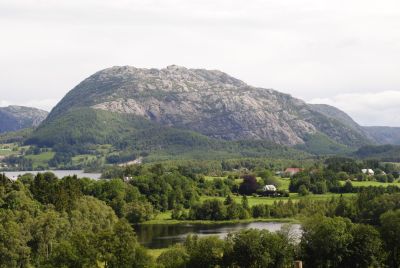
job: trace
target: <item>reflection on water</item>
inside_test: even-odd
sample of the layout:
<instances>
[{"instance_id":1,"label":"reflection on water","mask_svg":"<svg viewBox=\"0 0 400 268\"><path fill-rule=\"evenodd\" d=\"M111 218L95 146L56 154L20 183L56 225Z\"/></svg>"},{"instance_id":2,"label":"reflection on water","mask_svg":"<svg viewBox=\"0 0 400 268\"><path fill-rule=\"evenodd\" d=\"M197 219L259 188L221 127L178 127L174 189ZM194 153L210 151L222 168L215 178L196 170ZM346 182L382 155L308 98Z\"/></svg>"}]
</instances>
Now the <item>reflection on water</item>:
<instances>
[{"instance_id":1,"label":"reflection on water","mask_svg":"<svg viewBox=\"0 0 400 268\"><path fill-rule=\"evenodd\" d=\"M215 235L221 238L225 238L228 235L226 234L244 229L266 229L272 232L280 230L284 223L270 222L255 222L251 223L225 224L176 224L166 225L168 224L140 225L134 226L139 242L144 246L150 248L164 248L177 243L183 242L188 234L196 234L199 236ZM294 235L299 236L301 232L299 224L292 224L291 229Z\"/></svg>"},{"instance_id":2,"label":"reflection on water","mask_svg":"<svg viewBox=\"0 0 400 268\"><path fill-rule=\"evenodd\" d=\"M38 173L51 172L55 174L58 178L62 178L66 176L71 176L75 175L79 178L83 178L98 179L101 177L101 173L86 173L82 170L50 170L46 171L16 171L4 172L5 175L9 178L15 180L20 176L26 174L26 173L30 173L35 175Z\"/></svg>"}]
</instances>

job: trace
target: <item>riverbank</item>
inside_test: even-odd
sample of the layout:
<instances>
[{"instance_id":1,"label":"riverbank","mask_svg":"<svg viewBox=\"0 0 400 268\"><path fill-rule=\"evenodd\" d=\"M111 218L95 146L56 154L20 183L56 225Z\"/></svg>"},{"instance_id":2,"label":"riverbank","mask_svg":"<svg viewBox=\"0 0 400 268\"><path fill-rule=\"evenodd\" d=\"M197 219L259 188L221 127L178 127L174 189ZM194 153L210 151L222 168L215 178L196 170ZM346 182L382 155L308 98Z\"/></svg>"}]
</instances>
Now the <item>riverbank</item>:
<instances>
[{"instance_id":1,"label":"riverbank","mask_svg":"<svg viewBox=\"0 0 400 268\"><path fill-rule=\"evenodd\" d=\"M244 222L229 222L221 223L223 222L201 223L197 222L194 224L158 224L136 225L134 227L137 237L138 242L145 247L151 249L160 249L167 248L178 243L184 243L188 235L196 235L200 237L211 236L215 236L221 239L226 238L230 233L234 233L243 230L248 229L267 230L271 232L276 232L287 226L292 233L297 236L301 236L301 224L296 223L292 223L272 221L263 222L261 221L253 221Z\"/></svg>"},{"instance_id":2,"label":"riverbank","mask_svg":"<svg viewBox=\"0 0 400 268\"><path fill-rule=\"evenodd\" d=\"M137 225L168 225L191 224L207 225L230 224L244 223L261 222L270 222L291 223L300 223L300 218L250 218L246 219L224 220L220 221L206 220L176 220L171 218L171 211L169 211L158 214L155 219L143 222Z\"/></svg>"}]
</instances>

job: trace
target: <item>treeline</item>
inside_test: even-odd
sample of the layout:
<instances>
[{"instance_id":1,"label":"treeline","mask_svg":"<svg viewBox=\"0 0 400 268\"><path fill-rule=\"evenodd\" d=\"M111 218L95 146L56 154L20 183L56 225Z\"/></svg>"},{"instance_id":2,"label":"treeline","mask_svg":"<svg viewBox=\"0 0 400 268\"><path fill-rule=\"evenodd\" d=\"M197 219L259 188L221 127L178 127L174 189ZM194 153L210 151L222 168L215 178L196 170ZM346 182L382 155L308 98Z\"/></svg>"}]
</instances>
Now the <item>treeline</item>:
<instances>
[{"instance_id":1,"label":"treeline","mask_svg":"<svg viewBox=\"0 0 400 268\"><path fill-rule=\"evenodd\" d=\"M295 233L286 228L276 233L271 233L264 230L245 230L231 234L225 239L214 237L201 238L196 236L189 236L184 244L171 247L160 255L156 262L164 267L288 267L293 267L294 260L302 260L305 267L331 267L335 268L344 267L400 267L400 257L398 253L400 249L400 194L397 188L386 189L377 187L364 188L355 198L349 199L342 198L319 202L311 200L302 201L281 207L283 211L300 211L304 217L301 237L296 236ZM205 212L204 208L218 207L222 209L209 214L221 217L224 204L215 205L216 201L212 200L200 211ZM271 211L269 206L259 205L250 209L254 213L258 211ZM246 209L243 203L241 209Z\"/></svg>"},{"instance_id":2,"label":"treeline","mask_svg":"<svg viewBox=\"0 0 400 268\"><path fill-rule=\"evenodd\" d=\"M157 261L160 266L169 268L182 267L258 267L275 268L293 267L294 260L302 260L304 267L331 267L335 268L344 267L399 267L400 259L397 253L399 249L399 242L400 210L385 212L381 217L381 224L379 230L369 225L352 223L349 219L338 217L331 217L318 216L310 218L304 222L302 229L302 237L296 236L289 226L275 233L264 230L244 230L228 235L226 239L220 239L216 237L209 237L201 238L197 236L189 236L182 245L173 246L159 256Z\"/></svg>"},{"instance_id":3,"label":"treeline","mask_svg":"<svg viewBox=\"0 0 400 268\"><path fill-rule=\"evenodd\" d=\"M51 175L38 175L35 179L25 178L12 182L2 174L0 176L0 267L140 267L149 267L151 259L137 241L135 234L131 226L125 219L117 217L113 209L104 202L94 197L83 194L79 187L80 181L73 177L68 177L56 182Z\"/></svg>"},{"instance_id":4,"label":"treeline","mask_svg":"<svg viewBox=\"0 0 400 268\"><path fill-rule=\"evenodd\" d=\"M0 267L190 267L291 267L295 259L302 259L307 267L347 267L351 264L356 267L400 267L400 193L398 187L370 187L362 189L354 198L333 198L327 201L303 200L296 202L276 202L271 206L259 205L250 207L245 196L239 205L229 196L224 202L209 199L199 206L197 185L199 178L183 175L179 169L165 171L161 165L155 165L150 168L131 167L130 174L136 174L135 179L126 183L119 179L97 181L72 177L58 179L51 173L24 176L13 182L1 174L0 179ZM157 211L172 209L178 218L179 212L185 212L189 218L214 220L237 219L252 217L282 217L305 216L300 218L311 218L303 223L303 235L299 243L287 232L272 233L252 230L231 234L226 239L189 237L185 243L169 249L161 255L156 263L139 244L130 223L150 219Z\"/></svg>"},{"instance_id":5,"label":"treeline","mask_svg":"<svg viewBox=\"0 0 400 268\"><path fill-rule=\"evenodd\" d=\"M173 219L186 220L211 220L216 221L246 219L251 218L296 218L309 217L317 214L329 217L339 216L348 218L355 222L378 225L381 214L385 211L400 209L400 188L392 186L386 188L382 187L364 187L359 189L360 192L354 197L335 197L325 200L302 199L294 202L290 199L286 201L281 200L275 201L271 205L265 204L257 204L250 207L246 196L243 196L240 204L236 202L229 194L224 201L213 198L204 200L201 204L197 203L188 210L178 207L173 210L172 215Z\"/></svg>"},{"instance_id":6,"label":"treeline","mask_svg":"<svg viewBox=\"0 0 400 268\"><path fill-rule=\"evenodd\" d=\"M323 194L327 192L343 193L358 192L360 188L353 187L351 181L376 181L385 183L388 182L393 182L399 178L399 169L394 163L385 163L372 159L361 161L357 161L351 158L339 157L333 157L325 160L323 164L319 165L316 163L314 167L310 167L302 170L302 171L292 175L289 187L289 192L296 192L302 195L306 195L310 193L317 194ZM375 174L367 174L362 172L363 169L368 170L373 170ZM346 180L346 184L342 185L342 182Z\"/></svg>"}]
</instances>

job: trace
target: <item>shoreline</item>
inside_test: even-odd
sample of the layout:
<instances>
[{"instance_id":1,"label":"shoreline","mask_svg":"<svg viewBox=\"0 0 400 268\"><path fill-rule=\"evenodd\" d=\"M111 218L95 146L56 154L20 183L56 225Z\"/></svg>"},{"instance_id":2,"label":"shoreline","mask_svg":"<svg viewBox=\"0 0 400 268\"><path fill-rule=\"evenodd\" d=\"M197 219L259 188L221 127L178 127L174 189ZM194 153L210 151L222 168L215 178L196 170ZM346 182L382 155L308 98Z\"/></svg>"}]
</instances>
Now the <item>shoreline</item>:
<instances>
[{"instance_id":1,"label":"shoreline","mask_svg":"<svg viewBox=\"0 0 400 268\"><path fill-rule=\"evenodd\" d=\"M231 224L248 223L259 222L269 222L288 223L299 224L300 220L297 218L251 218L247 219L227 220L218 221L208 220L183 220L163 219L159 219L151 220L136 224L134 225L183 225L187 224L200 225L208 225Z\"/></svg>"}]
</instances>

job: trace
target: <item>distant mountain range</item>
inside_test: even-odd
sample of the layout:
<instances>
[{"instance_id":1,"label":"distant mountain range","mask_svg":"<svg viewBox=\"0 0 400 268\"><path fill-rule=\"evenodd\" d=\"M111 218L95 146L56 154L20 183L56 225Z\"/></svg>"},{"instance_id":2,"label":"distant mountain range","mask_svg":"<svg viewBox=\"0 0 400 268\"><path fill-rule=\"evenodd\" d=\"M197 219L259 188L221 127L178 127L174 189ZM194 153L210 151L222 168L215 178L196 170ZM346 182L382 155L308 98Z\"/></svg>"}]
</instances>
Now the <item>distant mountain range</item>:
<instances>
[{"instance_id":1,"label":"distant mountain range","mask_svg":"<svg viewBox=\"0 0 400 268\"><path fill-rule=\"evenodd\" d=\"M400 127L393 127L375 126L372 126L368 127L363 127L364 131L371 137L379 144L391 144L400 145Z\"/></svg>"},{"instance_id":2,"label":"distant mountain range","mask_svg":"<svg viewBox=\"0 0 400 268\"><path fill-rule=\"evenodd\" d=\"M15 131L26 128L36 127L48 116L48 112L38 109L29 107L19 106L9 106L7 107L0 107L0 133Z\"/></svg>"},{"instance_id":3,"label":"distant mountain range","mask_svg":"<svg viewBox=\"0 0 400 268\"><path fill-rule=\"evenodd\" d=\"M288 146L314 153L333 153L358 148L365 145L388 142L397 144L400 140L400 131L396 128L362 127L342 111L329 105L311 104L271 89L253 87L220 71L188 68L173 65L163 69L143 69L127 66L109 68L98 72L83 81L68 93L54 108L43 123L32 133L27 143L53 147L98 144L111 144L118 148L131 147L140 150L153 150L169 148L180 148L188 151L195 147L206 148L226 147L240 149L239 143L247 142L256 149L259 143ZM45 111L40 119L45 118Z\"/></svg>"}]
</instances>

